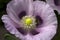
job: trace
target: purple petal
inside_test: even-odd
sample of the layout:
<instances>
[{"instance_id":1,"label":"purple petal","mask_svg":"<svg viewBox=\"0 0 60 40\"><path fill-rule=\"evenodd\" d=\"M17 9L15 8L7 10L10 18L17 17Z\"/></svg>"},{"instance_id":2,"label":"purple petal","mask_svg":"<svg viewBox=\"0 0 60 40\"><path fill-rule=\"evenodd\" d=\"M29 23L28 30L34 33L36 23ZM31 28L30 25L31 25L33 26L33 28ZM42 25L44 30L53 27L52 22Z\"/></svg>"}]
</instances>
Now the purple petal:
<instances>
[{"instance_id":1,"label":"purple petal","mask_svg":"<svg viewBox=\"0 0 60 40\"><path fill-rule=\"evenodd\" d=\"M20 21L19 15L20 17L21 15L19 14L23 11L27 11L26 3L22 0L20 1L15 0L17 1L13 0L12 1L8 3L7 8L7 12L10 18L18 24Z\"/></svg>"},{"instance_id":2,"label":"purple petal","mask_svg":"<svg viewBox=\"0 0 60 40\"><path fill-rule=\"evenodd\" d=\"M15 35L15 36L20 38L23 39L24 39L24 36L16 29L16 25L17 27L18 25L13 23L13 22L9 17L8 15L3 15L2 18L3 23L4 21L5 27L10 33Z\"/></svg>"},{"instance_id":3,"label":"purple petal","mask_svg":"<svg viewBox=\"0 0 60 40\"><path fill-rule=\"evenodd\" d=\"M49 24L54 25L56 24L57 26L57 19L55 14L52 8L47 4L41 1L42 2L37 1L35 2L34 3L34 9L35 7L34 11L34 15L37 16L37 15L40 16L43 21L43 26L47 25L51 25Z\"/></svg>"},{"instance_id":4,"label":"purple petal","mask_svg":"<svg viewBox=\"0 0 60 40\"><path fill-rule=\"evenodd\" d=\"M60 15L60 0L46 0L47 3L50 4L53 9L58 11Z\"/></svg>"},{"instance_id":5,"label":"purple petal","mask_svg":"<svg viewBox=\"0 0 60 40\"><path fill-rule=\"evenodd\" d=\"M30 35L29 34L25 36L25 39L28 40L51 40L56 33L56 26L54 25L50 25L46 26L42 27L44 28L40 28L41 31L42 32L34 36Z\"/></svg>"},{"instance_id":6,"label":"purple petal","mask_svg":"<svg viewBox=\"0 0 60 40\"><path fill-rule=\"evenodd\" d=\"M54 25L47 25L49 26L45 26L39 29L41 31L40 34L39 34L33 37L36 38L37 36L38 40L51 40L56 33L56 26Z\"/></svg>"},{"instance_id":7,"label":"purple petal","mask_svg":"<svg viewBox=\"0 0 60 40\"><path fill-rule=\"evenodd\" d=\"M22 11L25 11L27 14L26 15L30 15L30 14L32 15L33 14L32 12L34 12L32 11L32 0L19 0L17 1L17 0L13 0L12 1L8 3L8 5L7 5L7 12L10 18L15 21L16 23L19 23L20 19L19 17L22 15L20 14ZM16 21L17 21L17 22Z\"/></svg>"},{"instance_id":8,"label":"purple petal","mask_svg":"<svg viewBox=\"0 0 60 40\"><path fill-rule=\"evenodd\" d=\"M27 14L29 15L33 15L33 11L34 7L33 9L33 3L32 5L33 1L34 0L28 0L27 3L28 9Z\"/></svg>"}]
</instances>

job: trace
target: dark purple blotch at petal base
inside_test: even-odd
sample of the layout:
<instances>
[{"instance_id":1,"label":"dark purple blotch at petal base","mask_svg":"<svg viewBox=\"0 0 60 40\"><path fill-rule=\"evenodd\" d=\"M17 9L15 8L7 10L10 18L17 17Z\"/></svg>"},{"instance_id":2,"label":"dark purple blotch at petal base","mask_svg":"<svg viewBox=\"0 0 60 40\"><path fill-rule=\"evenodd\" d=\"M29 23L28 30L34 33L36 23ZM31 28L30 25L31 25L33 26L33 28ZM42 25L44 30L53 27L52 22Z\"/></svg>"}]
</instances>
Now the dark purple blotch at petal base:
<instances>
[{"instance_id":1,"label":"dark purple blotch at petal base","mask_svg":"<svg viewBox=\"0 0 60 40\"><path fill-rule=\"evenodd\" d=\"M37 0L32 0L35 1Z\"/></svg>"},{"instance_id":2,"label":"dark purple blotch at petal base","mask_svg":"<svg viewBox=\"0 0 60 40\"><path fill-rule=\"evenodd\" d=\"M18 31L23 35L27 35L28 33L28 31L23 29L24 28L17 28ZM40 33L41 32L39 32L35 29L31 29L30 32L31 35L36 35Z\"/></svg>"},{"instance_id":3,"label":"dark purple blotch at petal base","mask_svg":"<svg viewBox=\"0 0 60 40\"><path fill-rule=\"evenodd\" d=\"M46 0L39 0L42 1L46 2Z\"/></svg>"},{"instance_id":4,"label":"dark purple blotch at petal base","mask_svg":"<svg viewBox=\"0 0 60 40\"><path fill-rule=\"evenodd\" d=\"M55 5L59 6L60 4L60 0L54 0Z\"/></svg>"},{"instance_id":5,"label":"dark purple blotch at petal base","mask_svg":"<svg viewBox=\"0 0 60 40\"><path fill-rule=\"evenodd\" d=\"M39 33L36 29L32 29L30 32L31 35L36 35L40 33L40 31Z\"/></svg>"},{"instance_id":6,"label":"dark purple blotch at petal base","mask_svg":"<svg viewBox=\"0 0 60 40\"><path fill-rule=\"evenodd\" d=\"M46 0L39 0L37 1L42 1L46 2ZM32 0L35 1L37 0Z\"/></svg>"},{"instance_id":7,"label":"dark purple blotch at petal base","mask_svg":"<svg viewBox=\"0 0 60 40\"><path fill-rule=\"evenodd\" d=\"M36 24L37 22L36 27L40 27L38 26L44 23L43 22L42 18L38 15L35 16L36 20Z\"/></svg>"},{"instance_id":8,"label":"dark purple blotch at petal base","mask_svg":"<svg viewBox=\"0 0 60 40\"><path fill-rule=\"evenodd\" d=\"M25 30L21 27L22 28L17 28L18 31L23 35L27 35L27 31Z\"/></svg>"},{"instance_id":9,"label":"dark purple blotch at petal base","mask_svg":"<svg viewBox=\"0 0 60 40\"><path fill-rule=\"evenodd\" d=\"M27 16L25 15L27 14L26 11L21 11L18 16L21 20L23 16Z\"/></svg>"}]
</instances>

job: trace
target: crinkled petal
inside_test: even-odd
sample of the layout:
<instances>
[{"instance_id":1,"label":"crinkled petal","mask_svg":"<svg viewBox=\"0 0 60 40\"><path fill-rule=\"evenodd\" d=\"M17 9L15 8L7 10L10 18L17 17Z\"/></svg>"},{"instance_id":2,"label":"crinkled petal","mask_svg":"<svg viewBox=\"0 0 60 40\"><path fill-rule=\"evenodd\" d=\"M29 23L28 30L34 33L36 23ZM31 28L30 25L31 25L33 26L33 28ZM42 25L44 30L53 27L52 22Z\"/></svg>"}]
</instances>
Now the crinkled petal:
<instances>
[{"instance_id":1,"label":"crinkled petal","mask_svg":"<svg viewBox=\"0 0 60 40\"><path fill-rule=\"evenodd\" d=\"M35 7L34 12L35 17L37 15L41 17L43 21L43 25L42 23L43 26L49 25L52 24L50 25L55 25L56 24L57 26L57 19L55 14L52 8L47 4L41 1L42 2L37 1L35 2L34 3L34 9Z\"/></svg>"},{"instance_id":2,"label":"crinkled petal","mask_svg":"<svg viewBox=\"0 0 60 40\"><path fill-rule=\"evenodd\" d=\"M13 22L9 17L8 15L3 15L2 18L3 23L4 21L5 27L10 33L15 35L15 36L20 38L23 39L24 39L24 36L17 30L15 26L19 26L18 25L13 23Z\"/></svg>"},{"instance_id":3,"label":"crinkled petal","mask_svg":"<svg viewBox=\"0 0 60 40\"><path fill-rule=\"evenodd\" d=\"M46 26L42 28L38 29L41 30L41 33L37 34L38 35L33 36L29 34L28 33L25 37L25 40L51 40L56 33L56 26L54 25L50 25Z\"/></svg>"},{"instance_id":4,"label":"crinkled petal","mask_svg":"<svg viewBox=\"0 0 60 40\"><path fill-rule=\"evenodd\" d=\"M28 7L27 8L28 12L27 10L27 15L33 15L33 8L34 10L33 6L32 2L33 4L33 0L27 0L27 2L26 2Z\"/></svg>"},{"instance_id":5,"label":"crinkled petal","mask_svg":"<svg viewBox=\"0 0 60 40\"><path fill-rule=\"evenodd\" d=\"M24 0L19 1L21 0L16 1L18 0L13 0L11 1L7 4L7 9L6 9L9 16L9 17L17 23L19 23L20 20L19 15L22 11L26 11L26 3L24 3Z\"/></svg>"},{"instance_id":6,"label":"crinkled petal","mask_svg":"<svg viewBox=\"0 0 60 40\"><path fill-rule=\"evenodd\" d=\"M28 14L31 14L32 16L32 3L31 5L32 1L33 0L12 0L12 1L8 3L7 8L7 12L10 18L16 22L16 23L19 23L20 20L19 15L22 11L24 11ZM17 22L16 21L17 19Z\"/></svg>"},{"instance_id":7,"label":"crinkled petal","mask_svg":"<svg viewBox=\"0 0 60 40\"><path fill-rule=\"evenodd\" d=\"M58 11L60 15L60 0L46 0L47 3L50 4L53 9ZM53 2L56 1L56 4Z\"/></svg>"},{"instance_id":8,"label":"crinkled petal","mask_svg":"<svg viewBox=\"0 0 60 40\"><path fill-rule=\"evenodd\" d=\"M56 34L56 29L58 28L55 25L48 25L48 26L45 26L39 29L41 31L40 34L37 35L33 37L36 38L37 36L38 40L51 40L54 36ZM37 40L37 39L36 40Z\"/></svg>"}]
</instances>

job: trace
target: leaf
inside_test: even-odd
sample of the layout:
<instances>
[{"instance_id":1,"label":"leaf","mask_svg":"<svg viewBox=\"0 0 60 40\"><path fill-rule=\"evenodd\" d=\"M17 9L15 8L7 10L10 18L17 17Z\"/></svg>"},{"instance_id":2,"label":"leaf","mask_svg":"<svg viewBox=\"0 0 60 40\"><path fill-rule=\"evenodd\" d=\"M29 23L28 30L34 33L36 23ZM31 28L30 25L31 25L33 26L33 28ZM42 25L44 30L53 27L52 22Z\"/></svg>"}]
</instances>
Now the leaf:
<instances>
[{"instance_id":1,"label":"leaf","mask_svg":"<svg viewBox=\"0 0 60 40\"><path fill-rule=\"evenodd\" d=\"M19 40L17 38L9 34L5 34L4 36L4 40Z\"/></svg>"}]
</instances>

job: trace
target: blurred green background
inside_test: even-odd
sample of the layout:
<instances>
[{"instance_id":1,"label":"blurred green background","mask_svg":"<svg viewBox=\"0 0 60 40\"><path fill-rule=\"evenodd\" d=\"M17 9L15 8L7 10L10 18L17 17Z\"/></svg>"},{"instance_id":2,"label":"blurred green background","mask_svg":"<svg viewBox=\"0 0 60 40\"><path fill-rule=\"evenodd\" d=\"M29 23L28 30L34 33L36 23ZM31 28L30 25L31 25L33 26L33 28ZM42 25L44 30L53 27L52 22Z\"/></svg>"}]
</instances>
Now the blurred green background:
<instances>
[{"instance_id":1,"label":"blurred green background","mask_svg":"<svg viewBox=\"0 0 60 40\"><path fill-rule=\"evenodd\" d=\"M2 22L1 18L3 14L6 14L6 7L7 3L11 0L0 0L0 40L20 40L13 35L8 32L5 28L3 23ZM60 24L59 26L60 22L59 19L60 21L60 15L58 15L58 13L55 9L54 13L55 11L57 18L58 22L58 26L57 33L53 39L51 40L60 40Z\"/></svg>"}]
</instances>

